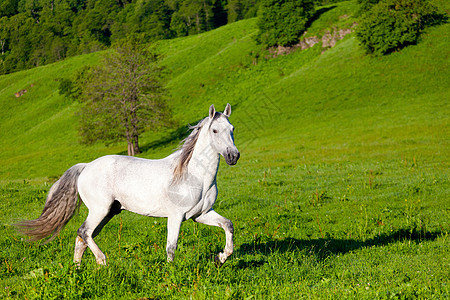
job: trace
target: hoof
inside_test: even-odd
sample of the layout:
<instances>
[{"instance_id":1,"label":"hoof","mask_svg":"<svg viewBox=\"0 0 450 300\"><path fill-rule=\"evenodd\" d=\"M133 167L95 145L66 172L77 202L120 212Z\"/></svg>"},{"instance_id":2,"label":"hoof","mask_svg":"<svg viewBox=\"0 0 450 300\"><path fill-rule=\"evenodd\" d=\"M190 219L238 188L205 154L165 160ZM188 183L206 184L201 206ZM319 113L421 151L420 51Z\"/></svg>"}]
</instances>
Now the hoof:
<instances>
[{"instance_id":1,"label":"hoof","mask_svg":"<svg viewBox=\"0 0 450 300\"><path fill-rule=\"evenodd\" d=\"M223 264L220 260L219 256L216 256L214 260L215 264L216 267L220 268Z\"/></svg>"},{"instance_id":2,"label":"hoof","mask_svg":"<svg viewBox=\"0 0 450 300\"><path fill-rule=\"evenodd\" d=\"M226 261L226 257L223 261L220 257L220 254L216 256L214 260L216 267L220 268L225 262Z\"/></svg>"}]
</instances>

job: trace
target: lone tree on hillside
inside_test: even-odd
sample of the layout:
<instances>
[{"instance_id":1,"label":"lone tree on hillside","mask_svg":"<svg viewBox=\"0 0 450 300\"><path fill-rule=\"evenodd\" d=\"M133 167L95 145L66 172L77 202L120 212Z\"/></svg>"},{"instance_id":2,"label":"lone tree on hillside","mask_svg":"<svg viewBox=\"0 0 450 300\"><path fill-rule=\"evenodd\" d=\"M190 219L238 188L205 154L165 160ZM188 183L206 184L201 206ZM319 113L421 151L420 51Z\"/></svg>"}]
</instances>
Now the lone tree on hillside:
<instances>
[{"instance_id":1,"label":"lone tree on hillside","mask_svg":"<svg viewBox=\"0 0 450 300\"><path fill-rule=\"evenodd\" d=\"M162 68L157 65L158 56L150 50L148 46L141 45L134 39L118 41L113 50L104 55L98 67L92 69L84 74L82 79L78 79L78 86L83 85L80 97L83 104L80 114L81 121L79 131L82 143L91 144L101 140L108 144L126 140L128 145L128 155L134 155L140 153L139 144L139 135L149 128L155 129L161 126L167 126L171 124L171 114L166 102L166 93L161 84L161 78Z\"/></svg>"}]
</instances>

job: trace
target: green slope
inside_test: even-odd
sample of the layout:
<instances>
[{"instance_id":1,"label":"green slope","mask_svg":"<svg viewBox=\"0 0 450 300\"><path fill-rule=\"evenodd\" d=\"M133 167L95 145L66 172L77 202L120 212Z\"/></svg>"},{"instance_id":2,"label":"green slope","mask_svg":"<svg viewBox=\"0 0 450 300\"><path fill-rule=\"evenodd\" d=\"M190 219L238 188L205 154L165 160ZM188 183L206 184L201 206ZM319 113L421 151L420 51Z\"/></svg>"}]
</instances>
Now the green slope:
<instances>
[{"instance_id":1,"label":"green slope","mask_svg":"<svg viewBox=\"0 0 450 300\"><path fill-rule=\"evenodd\" d=\"M76 142L76 112L79 106L63 98L58 92L58 80L69 76L82 66L95 63L98 59L98 54L79 56L63 62L0 77L0 94L1 108L0 112L1 150L0 158L1 164L1 177L6 179L13 178L27 178L39 176L44 177L56 175L61 171L51 171L52 166L57 166L61 159L66 161L67 154L72 152L71 156L75 156L83 150ZM14 94L22 90L28 91L18 98Z\"/></svg>"}]
</instances>

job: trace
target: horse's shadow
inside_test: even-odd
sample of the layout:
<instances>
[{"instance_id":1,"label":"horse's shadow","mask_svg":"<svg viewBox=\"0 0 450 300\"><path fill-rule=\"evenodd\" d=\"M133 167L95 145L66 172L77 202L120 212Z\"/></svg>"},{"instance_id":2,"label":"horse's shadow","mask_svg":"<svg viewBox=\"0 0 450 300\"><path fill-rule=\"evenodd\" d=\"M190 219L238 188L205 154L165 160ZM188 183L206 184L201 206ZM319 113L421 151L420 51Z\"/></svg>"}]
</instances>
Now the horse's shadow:
<instances>
[{"instance_id":1,"label":"horse's shadow","mask_svg":"<svg viewBox=\"0 0 450 300\"><path fill-rule=\"evenodd\" d=\"M387 245L398 241L402 241L406 240L417 243L423 241L432 241L442 234L440 231L426 232L416 230L400 229L390 233L382 234L370 239L364 241L355 239L335 239L331 238L307 239L303 240L294 238L277 239L273 239L263 242L258 242L258 239L250 243L245 243L235 250L236 257L242 257L248 255L261 254L252 260L244 259L238 260L237 267L241 268L258 267L266 263L265 257L275 253L283 253L306 249L320 261L324 261L327 258L334 255L344 254L358 249L381 246Z\"/></svg>"},{"instance_id":2,"label":"horse's shadow","mask_svg":"<svg viewBox=\"0 0 450 300\"><path fill-rule=\"evenodd\" d=\"M167 135L158 140L153 141L149 143L145 144L140 147L141 152L143 153L160 148L167 146L175 142L180 142L189 135L190 131L189 130L189 126L191 125L184 125L175 130L172 131Z\"/></svg>"}]
</instances>

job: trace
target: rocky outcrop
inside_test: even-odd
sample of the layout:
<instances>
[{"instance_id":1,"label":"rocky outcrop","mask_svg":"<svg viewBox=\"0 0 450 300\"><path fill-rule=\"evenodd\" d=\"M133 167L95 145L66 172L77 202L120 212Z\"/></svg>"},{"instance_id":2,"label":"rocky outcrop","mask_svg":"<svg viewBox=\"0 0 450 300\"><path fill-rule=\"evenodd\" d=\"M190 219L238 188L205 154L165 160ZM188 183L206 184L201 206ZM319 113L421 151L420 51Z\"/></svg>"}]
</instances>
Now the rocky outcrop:
<instances>
[{"instance_id":1,"label":"rocky outcrop","mask_svg":"<svg viewBox=\"0 0 450 300\"><path fill-rule=\"evenodd\" d=\"M341 40L347 35L352 33L354 31L351 29L340 29L342 30L337 30L332 33L329 31L324 34L321 39L323 48L331 48L335 46L337 41Z\"/></svg>"},{"instance_id":2,"label":"rocky outcrop","mask_svg":"<svg viewBox=\"0 0 450 300\"><path fill-rule=\"evenodd\" d=\"M319 43L321 43L324 51L335 46L338 41L343 39L346 35L351 34L354 30L353 28L358 24L354 23L351 28L340 29L334 28L325 32L321 37L313 36L309 37L305 37L307 32L304 33L299 43L289 47L280 46L270 49L271 54L275 57L281 55L286 55L298 49L303 50L310 48Z\"/></svg>"}]
</instances>

